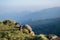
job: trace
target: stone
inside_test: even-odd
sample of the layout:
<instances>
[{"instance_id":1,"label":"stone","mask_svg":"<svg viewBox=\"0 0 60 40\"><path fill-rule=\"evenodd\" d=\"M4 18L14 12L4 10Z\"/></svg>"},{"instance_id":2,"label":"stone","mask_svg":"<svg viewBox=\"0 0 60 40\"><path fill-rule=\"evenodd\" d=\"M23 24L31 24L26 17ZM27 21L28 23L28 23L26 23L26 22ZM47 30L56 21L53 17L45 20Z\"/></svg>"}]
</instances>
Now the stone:
<instances>
[{"instance_id":1,"label":"stone","mask_svg":"<svg viewBox=\"0 0 60 40\"><path fill-rule=\"evenodd\" d=\"M31 30L30 35L34 36L36 34L32 31Z\"/></svg>"},{"instance_id":2,"label":"stone","mask_svg":"<svg viewBox=\"0 0 60 40\"><path fill-rule=\"evenodd\" d=\"M31 25L30 27L28 24L25 24L25 28L30 31L32 31Z\"/></svg>"},{"instance_id":3,"label":"stone","mask_svg":"<svg viewBox=\"0 0 60 40\"><path fill-rule=\"evenodd\" d=\"M4 20L3 22L4 24L11 23L15 24L16 22L17 21L9 20Z\"/></svg>"},{"instance_id":4,"label":"stone","mask_svg":"<svg viewBox=\"0 0 60 40\"><path fill-rule=\"evenodd\" d=\"M53 40L60 40L60 37L52 39Z\"/></svg>"},{"instance_id":5,"label":"stone","mask_svg":"<svg viewBox=\"0 0 60 40\"><path fill-rule=\"evenodd\" d=\"M53 34L49 34L48 37L50 40L57 40L58 38L59 37Z\"/></svg>"},{"instance_id":6,"label":"stone","mask_svg":"<svg viewBox=\"0 0 60 40\"><path fill-rule=\"evenodd\" d=\"M30 26L27 24L26 23L23 27L23 29L27 29L28 30L30 35L34 36L35 34L32 30L31 26Z\"/></svg>"}]
</instances>

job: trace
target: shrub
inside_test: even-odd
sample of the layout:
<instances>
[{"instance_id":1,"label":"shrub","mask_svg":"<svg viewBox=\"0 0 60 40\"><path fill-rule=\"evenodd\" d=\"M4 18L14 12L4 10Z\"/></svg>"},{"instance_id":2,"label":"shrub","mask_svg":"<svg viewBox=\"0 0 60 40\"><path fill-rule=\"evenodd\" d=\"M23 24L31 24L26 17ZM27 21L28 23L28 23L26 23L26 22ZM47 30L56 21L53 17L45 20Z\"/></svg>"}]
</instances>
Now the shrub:
<instances>
[{"instance_id":1,"label":"shrub","mask_svg":"<svg viewBox=\"0 0 60 40\"><path fill-rule=\"evenodd\" d=\"M45 36L47 35L42 34L38 35L40 36L40 40L47 40L49 39Z\"/></svg>"},{"instance_id":2,"label":"shrub","mask_svg":"<svg viewBox=\"0 0 60 40\"><path fill-rule=\"evenodd\" d=\"M23 33L29 34L29 31L27 29L23 29Z\"/></svg>"}]
</instances>

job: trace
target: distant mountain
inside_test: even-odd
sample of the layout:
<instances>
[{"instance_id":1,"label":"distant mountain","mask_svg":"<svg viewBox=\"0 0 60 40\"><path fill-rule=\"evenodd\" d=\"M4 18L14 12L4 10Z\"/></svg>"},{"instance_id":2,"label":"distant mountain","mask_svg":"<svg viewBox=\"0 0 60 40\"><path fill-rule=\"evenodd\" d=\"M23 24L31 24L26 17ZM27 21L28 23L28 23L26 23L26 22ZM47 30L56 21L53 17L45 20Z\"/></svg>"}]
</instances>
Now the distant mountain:
<instances>
[{"instance_id":1,"label":"distant mountain","mask_svg":"<svg viewBox=\"0 0 60 40\"><path fill-rule=\"evenodd\" d=\"M53 18L60 17L60 7L55 7L53 8L49 8L39 11L35 12L27 11L26 10L21 12L1 12L0 10L0 19L7 19L7 18L15 20L21 23L25 23L24 22L26 23L28 21L35 20L46 19Z\"/></svg>"},{"instance_id":2,"label":"distant mountain","mask_svg":"<svg viewBox=\"0 0 60 40\"><path fill-rule=\"evenodd\" d=\"M60 30L59 32L60 28L60 7L53 7L55 8L50 8L46 9L36 12L31 13L30 11L31 14L28 14L24 16L21 18L21 22L24 22L21 24L26 24L26 23L30 25L33 29L33 31L37 34L41 33L48 34L55 34L60 36Z\"/></svg>"},{"instance_id":3,"label":"distant mountain","mask_svg":"<svg viewBox=\"0 0 60 40\"><path fill-rule=\"evenodd\" d=\"M37 34L42 33L47 34L51 33L49 34L55 34L60 36L60 18L54 18L50 19L40 20L31 21L26 23L28 24L32 27L34 32Z\"/></svg>"},{"instance_id":4,"label":"distant mountain","mask_svg":"<svg viewBox=\"0 0 60 40\"><path fill-rule=\"evenodd\" d=\"M53 7L55 8L50 8L46 9L36 12L32 13L28 15L24 16L23 20L37 20L40 19L38 20L43 19L47 19L52 18L56 18L60 17L60 7Z\"/></svg>"}]
</instances>

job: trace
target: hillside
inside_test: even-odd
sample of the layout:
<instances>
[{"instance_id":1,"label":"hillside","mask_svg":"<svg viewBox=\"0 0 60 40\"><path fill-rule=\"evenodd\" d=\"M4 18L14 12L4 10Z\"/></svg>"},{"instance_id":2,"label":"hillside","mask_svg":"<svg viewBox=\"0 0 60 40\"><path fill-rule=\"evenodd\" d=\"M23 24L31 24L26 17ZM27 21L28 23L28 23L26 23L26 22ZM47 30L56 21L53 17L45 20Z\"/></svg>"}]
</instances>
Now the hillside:
<instances>
[{"instance_id":1,"label":"hillside","mask_svg":"<svg viewBox=\"0 0 60 40\"><path fill-rule=\"evenodd\" d=\"M37 35L33 32L31 27L27 24L26 24L22 26L18 23L16 21L10 20L3 20L5 21L0 21L0 40L60 40L60 37L59 37L54 34L44 35L46 34L41 34Z\"/></svg>"},{"instance_id":2,"label":"hillside","mask_svg":"<svg viewBox=\"0 0 60 40\"><path fill-rule=\"evenodd\" d=\"M27 22L27 24L28 24L32 27L34 32L37 34L43 33L46 34L55 34L60 36L60 30L59 32L60 28L60 18L53 18L51 19L38 20L35 20Z\"/></svg>"},{"instance_id":3,"label":"hillside","mask_svg":"<svg viewBox=\"0 0 60 40\"><path fill-rule=\"evenodd\" d=\"M36 20L41 19L45 19L56 18L60 17L60 7L52 7L54 8L50 8L44 9L39 11L33 12L24 16L21 18L22 22L25 21Z\"/></svg>"}]
</instances>

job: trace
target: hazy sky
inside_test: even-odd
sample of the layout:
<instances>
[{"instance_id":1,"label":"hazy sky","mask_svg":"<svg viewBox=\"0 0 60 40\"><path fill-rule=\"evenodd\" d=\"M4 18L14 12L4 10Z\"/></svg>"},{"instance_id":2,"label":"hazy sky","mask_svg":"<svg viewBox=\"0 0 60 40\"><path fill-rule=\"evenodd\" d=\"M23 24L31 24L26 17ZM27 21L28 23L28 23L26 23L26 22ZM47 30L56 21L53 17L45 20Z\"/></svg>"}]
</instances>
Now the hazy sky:
<instances>
[{"instance_id":1,"label":"hazy sky","mask_svg":"<svg viewBox=\"0 0 60 40\"><path fill-rule=\"evenodd\" d=\"M35 11L48 8L53 7L60 7L60 0L0 0L0 10L5 12L8 11L9 12L16 11L20 12L18 11L25 11L23 10L27 11L25 10L31 11Z\"/></svg>"},{"instance_id":2,"label":"hazy sky","mask_svg":"<svg viewBox=\"0 0 60 40\"><path fill-rule=\"evenodd\" d=\"M52 7L60 7L60 0L0 0L0 19L4 19L4 18L12 18L13 19L13 18L16 18L17 19L17 17L19 17L20 18L20 16L25 15L30 13L30 10L31 12L36 12L36 11L39 11L47 8L52 8ZM29 12L29 13L26 13L26 11ZM20 13L17 15L17 13ZM15 16L12 18L12 16ZM23 13L21 13L22 11ZM23 11L24 11L24 12ZM16 13L16 14L15 13ZM21 15L20 14L21 14ZM18 16L19 15L19 16Z\"/></svg>"}]
</instances>

